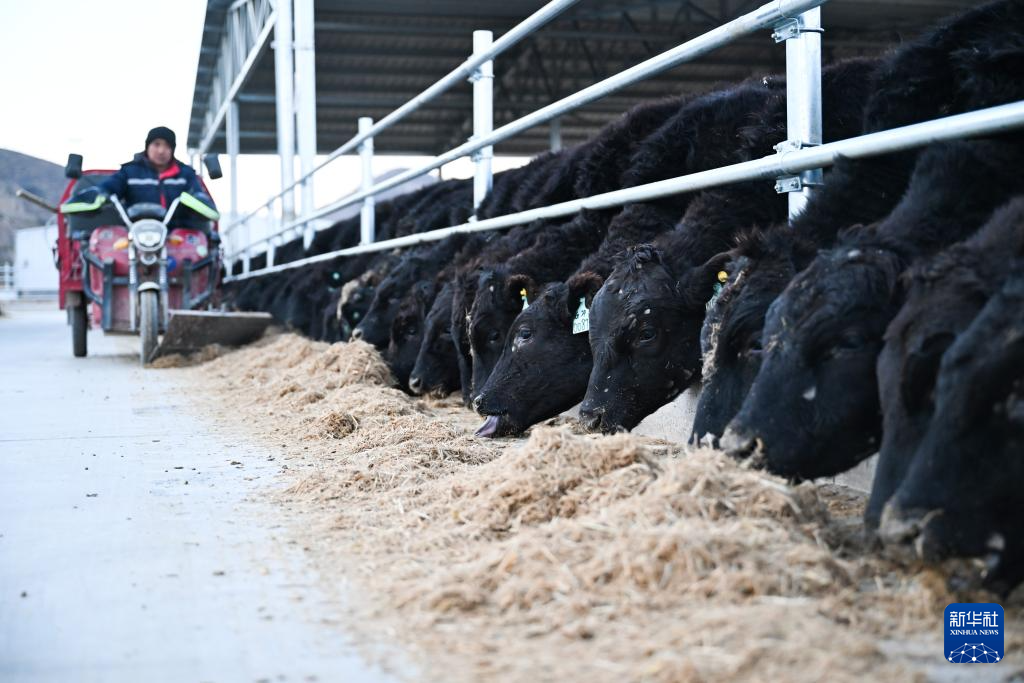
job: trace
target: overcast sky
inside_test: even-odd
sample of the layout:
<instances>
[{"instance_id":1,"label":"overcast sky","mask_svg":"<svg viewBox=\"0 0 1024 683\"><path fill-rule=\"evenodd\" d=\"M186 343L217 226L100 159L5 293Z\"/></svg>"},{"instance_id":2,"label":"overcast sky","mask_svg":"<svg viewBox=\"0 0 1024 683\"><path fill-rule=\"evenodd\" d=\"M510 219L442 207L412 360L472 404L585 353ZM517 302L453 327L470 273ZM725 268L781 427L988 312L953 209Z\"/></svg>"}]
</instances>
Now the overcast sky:
<instances>
[{"instance_id":1,"label":"overcast sky","mask_svg":"<svg viewBox=\"0 0 1024 683\"><path fill-rule=\"evenodd\" d=\"M64 165L69 151L83 154L86 168L115 168L143 148L146 132L156 125L167 125L177 133L179 158L188 161L185 148L206 0L0 0L0 146ZM260 204L279 184L279 167L277 157L241 157L239 171L241 210ZM358 160L341 158L325 169L325 176L315 184L318 206L354 189L358 184ZM416 163L415 157L382 157L375 162L375 173ZM210 186L222 209L228 208L227 178ZM445 177L467 176L470 167L466 159L445 167ZM522 163L522 159L496 159L495 170Z\"/></svg>"}]
</instances>

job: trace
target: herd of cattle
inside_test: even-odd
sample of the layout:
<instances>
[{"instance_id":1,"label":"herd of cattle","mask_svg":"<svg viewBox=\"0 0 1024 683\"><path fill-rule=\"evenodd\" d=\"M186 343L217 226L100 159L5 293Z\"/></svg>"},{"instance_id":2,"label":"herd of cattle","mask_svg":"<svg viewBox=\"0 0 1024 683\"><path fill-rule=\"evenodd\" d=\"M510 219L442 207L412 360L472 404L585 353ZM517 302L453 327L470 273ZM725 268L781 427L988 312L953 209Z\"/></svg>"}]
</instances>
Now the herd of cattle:
<instances>
[{"instance_id":1,"label":"herd of cattle","mask_svg":"<svg viewBox=\"0 0 1024 683\"><path fill-rule=\"evenodd\" d=\"M1024 501L1024 132L1014 131L859 160L840 159L800 215L787 223L787 201L766 181L752 181L487 233L456 235L402 252L367 254L239 281L229 291L238 309L264 310L315 339L361 339L382 349L402 387L415 394L456 392L486 419L479 436L513 435L580 403L580 423L596 431L628 430L690 386L701 386L693 439L718 445L735 457L754 457L769 470L796 480L839 474L877 451L880 455L865 523L887 545L912 547L927 561L962 555L986 559L988 586L1006 591L1024 580L1020 511ZM784 79L767 75L706 94L643 103L580 146L539 156L526 166L495 175L492 191L475 213L483 219L766 156L787 135ZM841 61L822 71L825 142L1024 99L1024 0L1002 0L959 15L879 58ZM472 182L450 179L376 206L378 240L464 223L472 212ZM357 244L358 216L320 232L308 250L297 240L276 249L279 263Z\"/></svg>"}]
</instances>

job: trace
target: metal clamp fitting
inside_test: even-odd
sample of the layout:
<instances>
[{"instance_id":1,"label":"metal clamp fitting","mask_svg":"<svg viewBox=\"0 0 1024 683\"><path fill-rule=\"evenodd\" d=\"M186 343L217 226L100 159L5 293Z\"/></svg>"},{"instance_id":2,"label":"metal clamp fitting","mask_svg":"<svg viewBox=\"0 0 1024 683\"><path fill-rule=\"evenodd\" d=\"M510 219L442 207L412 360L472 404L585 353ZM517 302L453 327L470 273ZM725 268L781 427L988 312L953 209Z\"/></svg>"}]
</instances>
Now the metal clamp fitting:
<instances>
[{"instance_id":1,"label":"metal clamp fitting","mask_svg":"<svg viewBox=\"0 0 1024 683\"><path fill-rule=\"evenodd\" d=\"M817 187L822 185L820 169L813 169L798 175L778 178L775 183L775 191L779 194L802 191L806 187ZM773 146L778 154L782 154L808 147L818 146L818 143L808 143L798 140L786 140Z\"/></svg>"},{"instance_id":2,"label":"metal clamp fitting","mask_svg":"<svg viewBox=\"0 0 1024 683\"><path fill-rule=\"evenodd\" d=\"M776 43L784 42L788 40L800 37L800 33L816 33L823 34L825 29L819 28L807 28L803 26L798 18L792 18L783 21L775 26L771 35L772 39Z\"/></svg>"},{"instance_id":3,"label":"metal clamp fitting","mask_svg":"<svg viewBox=\"0 0 1024 683\"><path fill-rule=\"evenodd\" d=\"M486 64L484 65L473 70L473 71L467 79L469 83L475 83L484 79L493 79L493 68L485 69Z\"/></svg>"}]
</instances>

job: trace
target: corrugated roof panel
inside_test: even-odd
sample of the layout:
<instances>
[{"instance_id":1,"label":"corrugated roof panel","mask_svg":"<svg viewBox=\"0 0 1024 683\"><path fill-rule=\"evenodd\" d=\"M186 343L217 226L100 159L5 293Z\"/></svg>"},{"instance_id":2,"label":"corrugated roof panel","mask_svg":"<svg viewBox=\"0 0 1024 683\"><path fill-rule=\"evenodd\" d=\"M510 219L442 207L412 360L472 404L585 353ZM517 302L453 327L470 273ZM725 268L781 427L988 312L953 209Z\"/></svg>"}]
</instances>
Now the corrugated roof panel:
<instances>
[{"instance_id":1,"label":"corrugated roof panel","mask_svg":"<svg viewBox=\"0 0 1024 683\"><path fill-rule=\"evenodd\" d=\"M379 119L441 78L470 55L472 29L492 29L497 37L543 5L541 1L376 0L370 5L342 0L316 0L317 131L319 152L328 153L354 135L360 115ZM495 63L495 125L501 125L678 44L761 4L739 0L647 1L584 0L560 18L500 56ZM677 93L703 91L717 84L784 70L784 51L765 34L749 36L698 61L681 66L594 103L562 121L563 145L581 141L640 100ZM945 16L976 4L968 0L833 0L822 8L824 60L877 53ZM374 140L378 153L437 153L463 139L471 121L471 91L468 84L450 91ZM268 49L239 97L242 153L276 153L273 56ZM190 148L198 144L230 0L208 1L188 141ZM548 148L547 125L499 145L498 153L534 154ZM223 131L214 141L213 151L224 152Z\"/></svg>"}]
</instances>

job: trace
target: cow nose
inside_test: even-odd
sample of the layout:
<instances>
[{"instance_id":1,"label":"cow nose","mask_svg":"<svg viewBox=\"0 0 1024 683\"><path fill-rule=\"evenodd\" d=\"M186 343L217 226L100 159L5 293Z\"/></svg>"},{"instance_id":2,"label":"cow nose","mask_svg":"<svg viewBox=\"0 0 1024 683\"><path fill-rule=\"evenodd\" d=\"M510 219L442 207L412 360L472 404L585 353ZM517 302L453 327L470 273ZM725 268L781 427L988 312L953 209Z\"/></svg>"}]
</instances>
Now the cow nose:
<instances>
[{"instance_id":1,"label":"cow nose","mask_svg":"<svg viewBox=\"0 0 1024 683\"><path fill-rule=\"evenodd\" d=\"M356 327L351 334L351 338L354 340L358 340L362 339L363 335L363 331L360 327Z\"/></svg>"},{"instance_id":2,"label":"cow nose","mask_svg":"<svg viewBox=\"0 0 1024 683\"><path fill-rule=\"evenodd\" d=\"M884 545L891 546L909 544L916 541L922 530L923 524L922 514L904 511L895 501L890 501L884 506L879 525L878 534Z\"/></svg>"},{"instance_id":3,"label":"cow nose","mask_svg":"<svg viewBox=\"0 0 1024 683\"><path fill-rule=\"evenodd\" d=\"M422 384L420 378L413 376L415 377L410 377L409 384L410 390L417 394L421 393L422 389Z\"/></svg>"},{"instance_id":4,"label":"cow nose","mask_svg":"<svg viewBox=\"0 0 1024 683\"><path fill-rule=\"evenodd\" d=\"M589 431L597 431L601 425L601 420L605 412L605 408L581 408L578 418L583 427Z\"/></svg>"},{"instance_id":5,"label":"cow nose","mask_svg":"<svg viewBox=\"0 0 1024 683\"><path fill-rule=\"evenodd\" d=\"M728 454L733 457L742 458L751 454L755 446L755 438L751 436L742 435L728 426L720 441L722 449Z\"/></svg>"}]
</instances>

